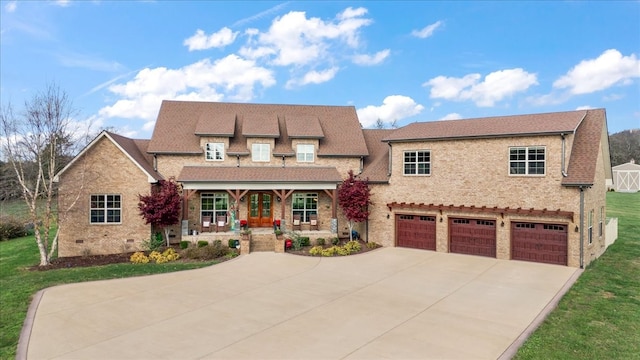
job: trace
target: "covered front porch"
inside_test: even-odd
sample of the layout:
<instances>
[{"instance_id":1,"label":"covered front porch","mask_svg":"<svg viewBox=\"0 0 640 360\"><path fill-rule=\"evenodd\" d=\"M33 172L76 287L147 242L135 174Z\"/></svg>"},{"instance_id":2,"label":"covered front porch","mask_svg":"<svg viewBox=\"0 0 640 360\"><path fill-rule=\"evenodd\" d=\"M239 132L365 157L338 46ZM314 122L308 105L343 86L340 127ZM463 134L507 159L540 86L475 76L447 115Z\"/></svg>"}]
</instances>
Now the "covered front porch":
<instances>
[{"instance_id":1,"label":"covered front porch","mask_svg":"<svg viewBox=\"0 0 640 360\"><path fill-rule=\"evenodd\" d=\"M210 240L220 240L224 242L239 237L241 230L251 230L253 234L273 233L276 227L284 232L295 231L314 239L319 237L328 238L338 236L337 187L341 179L336 169L323 167L314 168L292 167L287 168L261 167L184 167L178 179L183 189L183 206L182 239L187 241Z\"/></svg>"}]
</instances>

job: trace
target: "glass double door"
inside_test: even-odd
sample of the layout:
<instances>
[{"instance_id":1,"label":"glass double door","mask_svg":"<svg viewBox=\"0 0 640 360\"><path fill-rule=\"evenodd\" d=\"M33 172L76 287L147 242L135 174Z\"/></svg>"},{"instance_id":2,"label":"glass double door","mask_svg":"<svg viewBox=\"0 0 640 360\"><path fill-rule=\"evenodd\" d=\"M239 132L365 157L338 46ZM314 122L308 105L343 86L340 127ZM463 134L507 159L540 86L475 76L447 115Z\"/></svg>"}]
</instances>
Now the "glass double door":
<instances>
[{"instance_id":1,"label":"glass double door","mask_svg":"<svg viewBox=\"0 0 640 360\"><path fill-rule=\"evenodd\" d=\"M255 192L249 194L248 215L248 223L249 227L269 227L273 226L273 201L274 197L272 193L268 192Z\"/></svg>"}]
</instances>

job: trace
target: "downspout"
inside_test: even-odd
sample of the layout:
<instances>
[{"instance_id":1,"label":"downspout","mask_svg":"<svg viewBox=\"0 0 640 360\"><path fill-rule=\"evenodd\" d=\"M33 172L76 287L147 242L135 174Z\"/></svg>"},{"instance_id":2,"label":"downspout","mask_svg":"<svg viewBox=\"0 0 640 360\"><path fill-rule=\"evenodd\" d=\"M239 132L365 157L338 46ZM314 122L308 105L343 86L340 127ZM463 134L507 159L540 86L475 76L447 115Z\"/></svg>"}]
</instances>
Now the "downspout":
<instances>
[{"instance_id":1,"label":"downspout","mask_svg":"<svg viewBox=\"0 0 640 360\"><path fill-rule=\"evenodd\" d=\"M580 262L580 268L583 269L584 267L584 225L584 188L585 187L581 186L579 187L580 191Z\"/></svg>"},{"instance_id":2,"label":"downspout","mask_svg":"<svg viewBox=\"0 0 640 360\"><path fill-rule=\"evenodd\" d=\"M561 173L563 177L564 177L568 176L565 169L565 142L566 144L565 134L563 133L561 133L562 144L562 148L561 153L562 151L561 162Z\"/></svg>"},{"instance_id":3,"label":"downspout","mask_svg":"<svg viewBox=\"0 0 640 360\"><path fill-rule=\"evenodd\" d=\"M388 142L389 149L388 156L388 172L387 176L391 176L392 172L392 146L391 142Z\"/></svg>"}]
</instances>

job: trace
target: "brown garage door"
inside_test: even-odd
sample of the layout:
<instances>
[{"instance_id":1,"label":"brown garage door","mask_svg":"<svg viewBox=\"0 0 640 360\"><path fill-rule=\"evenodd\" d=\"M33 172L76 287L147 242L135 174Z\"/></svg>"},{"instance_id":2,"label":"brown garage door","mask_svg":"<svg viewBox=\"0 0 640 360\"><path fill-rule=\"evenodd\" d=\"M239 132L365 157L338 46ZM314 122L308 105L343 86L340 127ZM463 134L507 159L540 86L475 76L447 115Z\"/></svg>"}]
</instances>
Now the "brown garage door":
<instances>
[{"instance_id":1,"label":"brown garage door","mask_svg":"<svg viewBox=\"0 0 640 360\"><path fill-rule=\"evenodd\" d=\"M430 250L436 250L436 223L435 216L403 215L396 215L397 246L402 247L406 247Z\"/></svg>"},{"instance_id":2,"label":"brown garage door","mask_svg":"<svg viewBox=\"0 0 640 360\"><path fill-rule=\"evenodd\" d=\"M514 222L511 226L511 237L512 259L553 264L567 265L567 226L562 224L550 224L530 223Z\"/></svg>"},{"instance_id":3,"label":"brown garage door","mask_svg":"<svg viewBox=\"0 0 640 360\"><path fill-rule=\"evenodd\" d=\"M483 256L490 257L496 257L496 229L494 220L467 219L449 218L449 228L450 252L457 253Z\"/></svg>"}]
</instances>

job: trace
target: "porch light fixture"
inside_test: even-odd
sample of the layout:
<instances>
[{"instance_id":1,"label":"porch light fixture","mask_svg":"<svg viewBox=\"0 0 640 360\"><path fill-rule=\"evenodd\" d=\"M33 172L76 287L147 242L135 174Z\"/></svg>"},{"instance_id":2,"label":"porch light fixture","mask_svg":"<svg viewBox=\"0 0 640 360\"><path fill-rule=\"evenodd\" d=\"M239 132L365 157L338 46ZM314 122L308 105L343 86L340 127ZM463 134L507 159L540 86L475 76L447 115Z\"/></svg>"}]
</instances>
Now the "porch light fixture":
<instances>
[{"instance_id":1,"label":"porch light fixture","mask_svg":"<svg viewBox=\"0 0 640 360\"><path fill-rule=\"evenodd\" d=\"M440 217L440 221L442 224L443 220L443 216Z\"/></svg>"},{"instance_id":2,"label":"porch light fixture","mask_svg":"<svg viewBox=\"0 0 640 360\"><path fill-rule=\"evenodd\" d=\"M579 232L579 228L577 224L575 227L575 232Z\"/></svg>"},{"instance_id":3,"label":"porch light fixture","mask_svg":"<svg viewBox=\"0 0 640 360\"><path fill-rule=\"evenodd\" d=\"M241 197L240 197L239 201L242 202L246 201L245 200L245 197L243 196Z\"/></svg>"},{"instance_id":4,"label":"porch light fixture","mask_svg":"<svg viewBox=\"0 0 640 360\"><path fill-rule=\"evenodd\" d=\"M277 202L281 202L281 197L277 196L279 197L276 197Z\"/></svg>"},{"instance_id":5,"label":"porch light fixture","mask_svg":"<svg viewBox=\"0 0 640 360\"><path fill-rule=\"evenodd\" d=\"M505 224L503 220L501 223L501 227L504 227Z\"/></svg>"}]
</instances>

